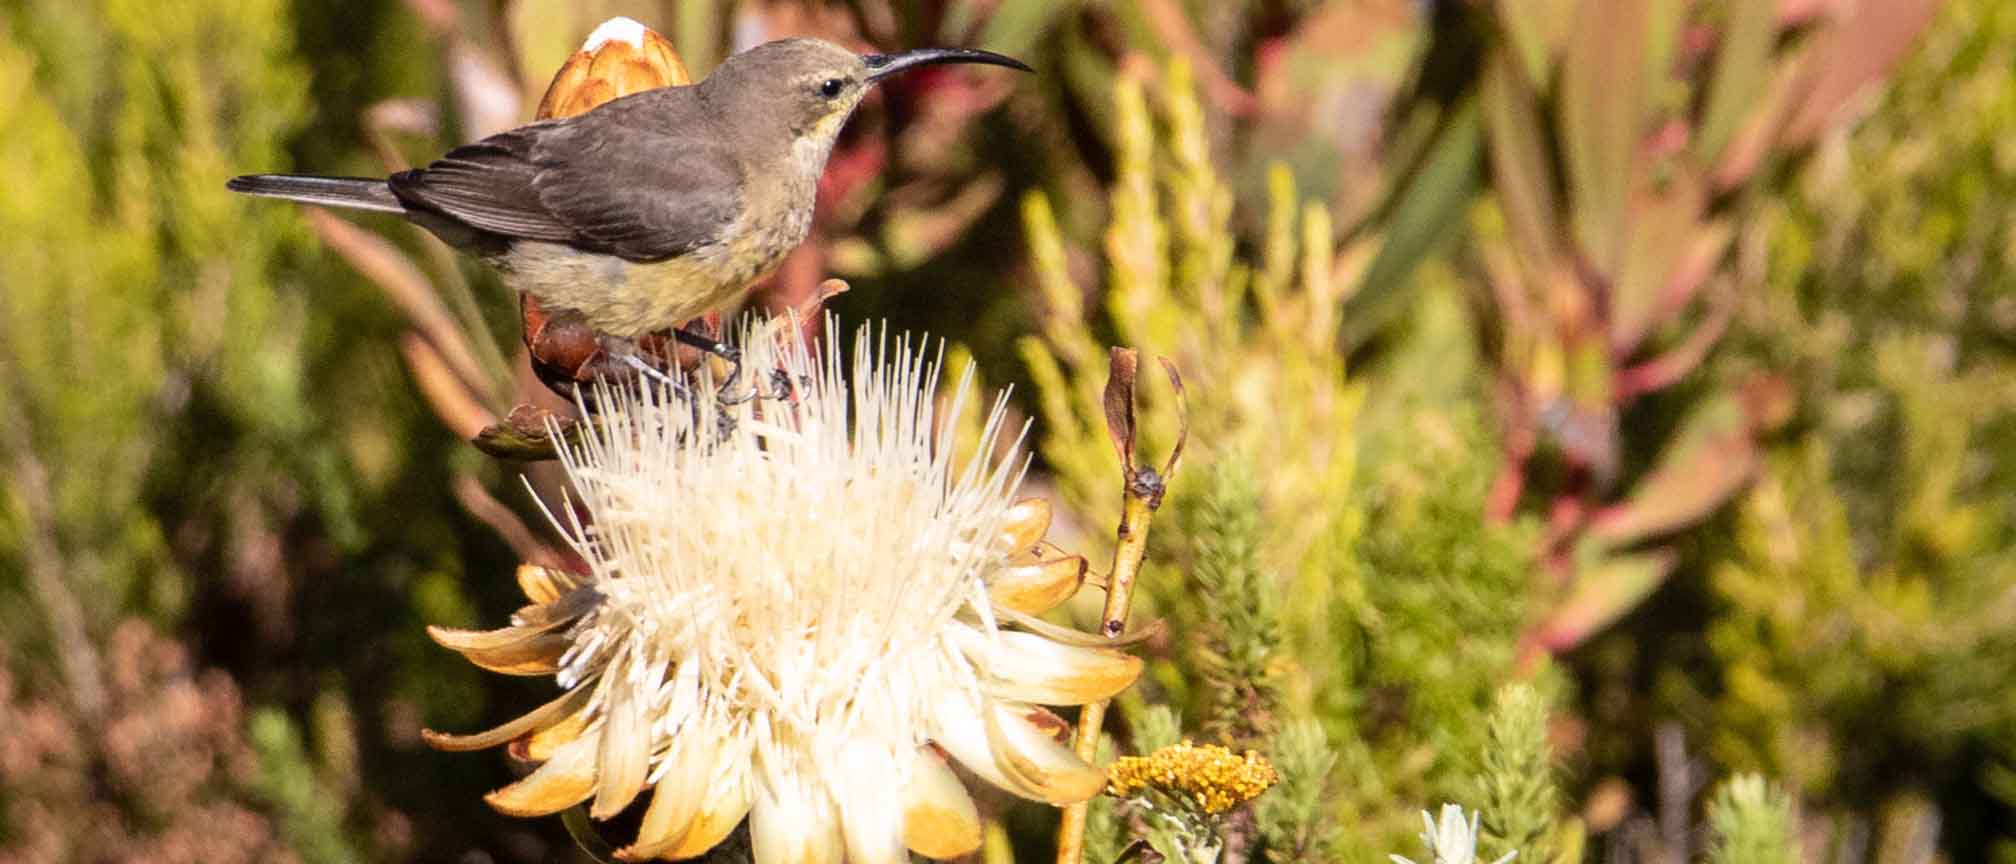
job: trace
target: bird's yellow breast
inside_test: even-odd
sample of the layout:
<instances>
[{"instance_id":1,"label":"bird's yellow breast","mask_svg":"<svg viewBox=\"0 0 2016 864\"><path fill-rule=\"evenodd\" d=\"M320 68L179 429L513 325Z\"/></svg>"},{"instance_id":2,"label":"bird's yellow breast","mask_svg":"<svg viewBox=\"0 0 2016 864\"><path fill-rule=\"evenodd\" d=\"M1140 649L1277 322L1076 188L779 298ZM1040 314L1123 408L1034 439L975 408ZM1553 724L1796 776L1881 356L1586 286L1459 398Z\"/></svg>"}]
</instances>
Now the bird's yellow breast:
<instances>
[{"instance_id":1,"label":"bird's yellow breast","mask_svg":"<svg viewBox=\"0 0 2016 864\"><path fill-rule=\"evenodd\" d=\"M777 209L767 220L748 215L766 209L752 206L723 232L723 241L704 245L677 257L655 262L633 262L556 243L520 240L492 260L509 287L536 297L551 310L578 310L592 327L615 337L634 338L671 327L739 302L755 282L772 272L787 254L806 238L812 218L810 205Z\"/></svg>"}]
</instances>

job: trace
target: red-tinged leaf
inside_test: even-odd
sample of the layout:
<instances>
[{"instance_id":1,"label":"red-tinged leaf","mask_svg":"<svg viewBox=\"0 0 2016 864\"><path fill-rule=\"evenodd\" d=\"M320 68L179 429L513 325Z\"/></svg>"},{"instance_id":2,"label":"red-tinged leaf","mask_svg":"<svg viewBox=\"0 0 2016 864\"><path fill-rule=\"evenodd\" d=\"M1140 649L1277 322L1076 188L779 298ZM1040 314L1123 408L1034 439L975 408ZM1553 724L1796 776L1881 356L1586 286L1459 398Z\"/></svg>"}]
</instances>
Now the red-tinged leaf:
<instances>
[{"instance_id":1,"label":"red-tinged leaf","mask_svg":"<svg viewBox=\"0 0 2016 864\"><path fill-rule=\"evenodd\" d=\"M1495 5L1497 17L1504 31L1505 40L1515 56L1526 80L1535 87L1544 89L1551 81L1555 58L1561 49L1573 20L1576 0L1499 0Z\"/></svg>"},{"instance_id":2,"label":"red-tinged leaf","mask_svg":"<svg viewBox=\"0 0 2016 864\"><path fill-rule=\"evenodd\" d=\"M1073 3L1060 3L1053 0L1002 0L993 6L982 28L978 46L1015 56L1024 56L1036 51L1038 45L1051 35L1057 21L1075 11Z\"/></svg>"},{"instance_id":3,"label":"red-tinged leaf","mask_svg":"<svg viewBox=\"0 0 2016 864\"><path fill-rule=\"evenodd\" d=\"M1670 279L1696 244L1697 238L1706 229L1699 223L1708 202L1704 183L1697 177L1683 171L1657 191L1645 190L1634 200L1630 217L1632 225L1623 266L1612 284L1610 316L1610 346L1616 357L1628 357L1646 336L1664 323L1663 317L1680 311L1665 304Z\"/></svg>"},{"instance_id":4,"label":"red-tinged leaf","mask_svg":"<svg viewBox=\"0 0 2016 864\"><path fill-rule=\"evenodd\" d=\"M1642 62L1644 73L1642 85L1649 121L1652 110L1675 85L1685 83L1678 80L1679 65L1678 61L1686 33L1690 8L1699 4L1694 0L1650 0L1646 14L1647 33Z\"/></svg>"},{"instance_id":5,"label":"red-tinged leaf","mask_svg":"<svg viewBox=\"0 0 2016 864\"><path fill-rule=\"evenodd\" d=\"M452 477L451 489L464 510L486 524L510 546L516 556L527 564L565 572L582 563L572 549L560 550L548 545L517 513L493 496L472 473L460 472Z\"/></svg>"},{"instance_id":6,"label":"red-tinged leaf","mask_svg":"<svg viewBox=\"0 0 2016 864\"><path fill-rule=\"evenodd\" d=\"M1771 53L1777 32L1777 10L1772 3L1752 1L1727 3L1713 76L1699 130L1694 139L1695 164L1706 166L1714 164L1756 103L1757 95L1764 90L1770 69Z\"/></svg>"},{"instance_id":7,"label":"red-tinged leaf","mask_svg":"<svg viewBox=\"0 0 2016 864\"><path fill-rule=\"evenodd\" d=\"M1566 598L1535 628L1531 638L1549 651L1557 653L1573 648L1632 610L1662 584L1673 568L1678 556L1671 549L1661 548L1641 553L1603 558L1578 565L1574 586Z\"/></svg>"},{"instance_id":8,"label":"red-tinged leaf","mask_svg":"<svg viewBox=\"0 0 2016 864\"><path fill-rule=\"evenodd\" d=\"M1785 128L1780 144L1789 147L1802 147L1812 142L1865 88L1878 81L1916 41L1939 8L1939 0L1886 0L1837 5L1835 17L1822 27L1810 67L1814 77Z\"/></svg>"},{"instance_id":9,"label":"red-tinged leaf","mask_svg":"<svg viewBox=\"0 0 2016 864\"><path fill-rule=\"evenodd\" d=\"M1560 95L1560 131L1573 210L1573 227L1584 258L1605 276L1615 274L1624 252L1627 227L1625 207L1636 145L1645 117L1645 53L1650 45L1652 0L1583 0L1566 48Z\"/></svg>"},{"instance_id":10,"label":"red-tinged leaf","mask_svg":"<svg viewBox=\"0 0 2016 864\"><path fill-rule=\"evenodd\" d=\"M1817 18L1826 13L1834 6L1839 4L1839 0L1778 0L1777 9L1780 25L1787 28L1803 25L1812 19Z\"/></svg>"},{"instance_id":11,"label":"red-tinged leaf","mask_svg":"<svg viewBox=\"0 0 2016 864\"><path fill-rule=\"evenodd\" d=\"M1726 278L1718 281L1719 289L1714 295L1706 318L1695 326L1678 344L1658 356L1619 372L1617 382L1617 400L1623 403L1640 395L1669 387L1699 367L1725 332L1734 311L1735 292Z\"/></svg>"},{"instance_id":12,"label":"red-tinged leaf","mask_svg":"<svg viewBox=\"0 0 2016 864\"><path fill-rule=\"evenodd\" d=\"M1134 0L1117 5L1135 13L1129 16L1147 39L1146 44L1159 45L1172 54L1187 57L1192 65L1200 93L1208 103L1225 115L1237 117L1251 116L1257 104L1252 94L1246 90L1220 65L1207 37L1199 33L1185 4L1170 0Z\"/></svg>"},{"instance_id":13,"label":"red-tinged leaf","mask_svg":"<svg viewBox=\"0 0 2016 864\"><path fill-rule=\"evenodd\" d=\"M1509 51L1494 51L1485 68L1482 84L1482 102L1493 183L1509 229L1529 267L1550 269L1557 256L1558 223L1553 174L1537 101L1530 82Z\"/></svg>"},{"instance_id":14,"label":"red-tinged leaf","mask_svg":"<svg viewBox=\"0 0 2016 864\"><path fill-rule=\"evenodd\" d=\"M722 18L728 10L724 4L700 2L676 3L674 28L676 55L686 67L703 77L718 65L724 30Z\"/></svg>"},{"instance_id":15,"label":"red-tinged leaf","mask_svg":"<svg viewBox=\"0 0 2016 864\"><path fill-rule=\"evenodd\" d=\"M1399 182L1381 246L1347 302L1340 326L1340 343L1348 347L1360 345L1402 310L1415 268L1442 244L1455 236L1478 188L1482 129L1479 106L1468 100L1453 109L1434 137L1417 170Z\"/></svg>"},{"instance_id":16,"label":"red-tinged leaf","mask_svg":"<svg viewBox=\"0 0 2016 864\"><path fill-rule=\"evenodd\" d=\"M474 354L469 339L420 269L397 247L379 235L364 230L315 206L303 210L322 242L383 291L414 327L430 344L463 387L482 401L491 402L493 383Z\"/></svg>"},{"instance_id":17,"label":"red-tinged leaf","mask_svg":"<svg viewBox=\"0 0 2016 864\"><path fill-rule=\"evenodd\" d=\"M400 346L415 384L444 425L456 436L468 438L496 421L495 414L483 404L482 400L456 377L445 360L432 344L414 332L410 331L402 337Z\"/></svg>"},{"instance_id":18,"label":"red-tinged leaf","mask_svg":"<svg viewBox=\"0 0 2016 864\"><path fill-rule=\"evenodd\" d=\"M1480 231L1472 239L1485 282L1496 307L1495 319L1500 331L1500 343L1505 367L1517 369L1530 367L1532 347L1539 337L1536 332L1540 315L1534 306L1527 279L1510 247L1500 237L1483 235Z\"/></svg>"},{"instance_id":19,"label":"red-tinged leaf","mask_svg":"<svg viewBox=\"0 0 2016 864\"><path fill-rule=\"evenodd\" d=\"M1805 62L1814 55L1809 45L1787 51L1773 67L1762 95L1755 100L1755 105L1740 129L1722 151L1711 175L1713 190L1719 193L1735 188L1753 177L1769 155L1791 111L1797 106L1804 78Z\"/></svg>"},{"instance_id":20,"label":"red-tinged leaf","mask_svg":"<svg viewBox=\"0 0 2016 864\"><path fill-rule=\"evenodd\" d=\"M1727 220L1719 219L1698 227L1694 234L1693 240L1667 277L1655 318L1663 319L1679 313L1699 294L1701 289L1717 271L1734 237L1734 226Z\"/></svg>"},{"instance_id":21,"label":"red-tinged leaf","mask_svg":"<svg viewBox=\"0 0 2016 864\"><path fill-rule=\"evenodd\" d=\"M1697 523L1746 486L1754 475L1761 459L1748 414L1739 395L1724 393L1700 404L1682 424L1652 471L1640 482L1625 502L1600 510L1591 521L1589 537L1612 548L1623 547Z\"/></svg>"}]
</instances>

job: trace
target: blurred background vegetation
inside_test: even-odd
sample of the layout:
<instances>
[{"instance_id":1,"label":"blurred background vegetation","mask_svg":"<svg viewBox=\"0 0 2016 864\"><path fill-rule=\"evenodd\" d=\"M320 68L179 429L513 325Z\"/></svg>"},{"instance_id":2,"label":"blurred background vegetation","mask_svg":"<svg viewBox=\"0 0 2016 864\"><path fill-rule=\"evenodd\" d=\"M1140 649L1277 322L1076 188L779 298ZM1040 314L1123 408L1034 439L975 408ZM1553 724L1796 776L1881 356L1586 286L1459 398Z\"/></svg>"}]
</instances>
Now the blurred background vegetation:
<instances>
[{"instance_id":1,"label":"blurred background vegetation","mask_svg":"<svg viewBox=\"0 0 2016 864\"><path fill-rule=\"evenodd\" d=\"M425 640L422 626L497 620L513 607L512 565L552 553L525 488L552 490L550 472L482 457L462 439L538 391L523 371L514 307L491 278L391 219L346 221L228 195L224 178L255 169L374 175L528 119L548 76L598 21L626 13L669 35L697 76L738 46L809 33L861 46L976 45L1024 57L1036 79L933 70L889 86L852 123L823 183L816 234L758 298L774 310L801 303L827 275L851 282L833 310L943 336L1034 423L1039 488L1059 495L1088 553L1108 542L1121 491L1098 400L1112 343L1171 358L1186 378L1192 436L1136 600L1170 627L1111 724L1117 753L1193 738L1271 754L1283 784L1224 823L1227 859L1372 862L1418 849L1419 812L1452 800L1482 812L1484 860L1745 861L2016 861L2016 215L2016 10L2002 0L953 0L713 3L677 0L0 0L0 797L0 861L553 861L575 853L558 821L512 821L479 802L511 776L505 760L430 752L419 728L474 729L541 701L541 682L483 676ZM996 801L991 860L1048 860L1052 814ZM1114 861L1139 821L1107 801L1094 810L1091 859ZM1176 439L1175 399L1148 388L1142 444L1158 455ZM1092 621L1096 590L1069 613Z\"/></svg>"}]
</instances>

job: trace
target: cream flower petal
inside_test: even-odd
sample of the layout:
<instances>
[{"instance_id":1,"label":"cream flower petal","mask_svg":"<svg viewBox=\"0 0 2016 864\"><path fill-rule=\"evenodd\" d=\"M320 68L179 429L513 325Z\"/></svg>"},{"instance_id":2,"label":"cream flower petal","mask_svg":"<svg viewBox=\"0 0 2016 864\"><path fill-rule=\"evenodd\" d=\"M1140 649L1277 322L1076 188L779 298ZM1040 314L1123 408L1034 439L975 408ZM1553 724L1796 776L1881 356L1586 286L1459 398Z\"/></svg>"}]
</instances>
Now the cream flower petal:
<instances>
[{"instance_id":1,"label":"cream flower petal","mask_svg":"<svg viewBox=\"0 0 2016 864\"><path fill-rule=\"evenodd\" d=\"M983 671L983 686L989 694L1010 701L1054 705L1080 705L1109 698L1132 684L1143 668L1141 659L1120 651L1064 645L1033 634L1013 631L972 639L962 646Z\"/></svg>"},{"instance_id":2,"label":"cream flower petal","mask_svg":"<svg viewBox=\"0 0 2016 864\"><path fill-rule=\"evenodd\" d=\"M941 700L934 715L935 740L976 775L1021 797L1053 804L1070 804L1095 796L1106 782L1104 772L1083 762L1049 733L1047 722L1040 727L1029 718L1043 716L1032 707L986 700L979 706L954 693L950 698Z\"/></svg>"},{"instance_id":3,"label":"cream flower petal","mask_svg":"<svg viewBox=\"0 0 2016 864\"><path fill-rule=\"evenodd\" d=\"M657 858L679 840L692 825L703 789L696 783L683 782L686 778L668 778L652 787L651 801L639 826L635 842L616 851L616 858L625 861L644 861Z\"/></svg>"},{"instance_id":4,"label":"cream flower petal","mask_svg":"<svg viewBox=\"0 0 2016 864\"><path fill-rule=\"evenodd\" d=\"M620 813L642 791L650 763L650 736L645 733L650 720L645 716L646 700L638 693L620 692L612 695L604 712L605 725L601 737L598 789L589 814L594 819L607 819ZM632 689L618 684L616 690Z\"/></svg>"},{"instance_id":5,"label":"cream flower petal","mask_svg":"<svg viewBox=\"0 0 2016 864\"><path fill-rule=\"evenodd\" d=\"M988 738L986 722L981 715L981 706L964 694L947 691L935 704L932 719L932 740L975 775L992 784L1024 798L1041 800L1040 791L1007 773L997 759Z\"/></svg>"},{"instance_id":6,"label":"cream flower petal","mask_svg":"<svg viewBox=\"0 0 2016 864\"><path fill-rule=\"evenodd\" d=\"M658 856L667 859L684 859L698 856L719 844L751 813L755 798L754 780L746 768L737 768L706 791L702 808L680 840Z\"/></svg>"},{"instance_id":7,"label":"cream flower petal","mask_svg":"<svg viewBox=\"0 0 2016 864\"><path fill-rule=\"evenodd\" d=\"M651 802L642 819L635 844L618 851L618 857L627 860L645 860L654 858L671 849L686 835L700 816L703 803L714 794L708 781L716 766L716 740L702 740L701 730L689 729L675 737L664 760L665 772L654 785Z\"/></svg>"},{"instance_id":8,"label":"cream flower petal","mask_svg":"<svg viewBox=\"0 0 2016 864\"><path fill-rule=\"evenodd\" d=\"M771 776L760 782L749 820L753 864L826 864L840 861L843 845L833 801L823 786L791 769L771 771ZM863 778L863 782L873 783L872 778Z\"/></svg>"},{"instance_id":9,"label":"cream flower petal","mask_svg":"<svg viewBox=\"0 0 2016 864\"><path fill-rule=\"evenodd\" d=\"M862 738L848 744L840 756L838 770L842 785L834 796L844 839L848 864L909 864L903 835L902 793L906 784L899 778L886 778L892 760L878 741Z\"/></svg>"},{"instance_id":10,"label":"cream flower petal","mask_svg":"<svg viewBox=\"0 0 2016 864\"><path fill-rule=\"evenodd\" d=\"M1039 800L1060 806L1088 800L1103 790L1106 780L1105 772L1084 762L1055 738L1051 730L1062 725L1054 716L1033 707L1011 703L990 702L988 710L983 712L990 744L1005 773L1038 791ZM1034 722L1037 717L1049 722Z\"/></svg>"},{"instance_id":11,"label":"cream flower petal","mask_svg":"<svg viewBox=\"0 0 2016 864\"><path fill-rule=\"evenodd\" d=\"M525 778L486 795L485 800L495 809L508 815L523 817L549 815L585 801L596 791L596 759L599 749L598 737L591 736L574 741L555 752L554 756Z\"/></svg>"},{"instance_id":12,"label":"cream flower petal","mask_svg":"<svg viewBox=\"0 0 2016 864\"><path fill-rule=\"evenodd\" d=\"M982 841L982 826L977 808L962 784L942 756L931 747L921 748L911 770L911 777L903 792L903 842L910 850L927 858L949 859L967 855L978 849Z\"/></svg>"}]
</instances>

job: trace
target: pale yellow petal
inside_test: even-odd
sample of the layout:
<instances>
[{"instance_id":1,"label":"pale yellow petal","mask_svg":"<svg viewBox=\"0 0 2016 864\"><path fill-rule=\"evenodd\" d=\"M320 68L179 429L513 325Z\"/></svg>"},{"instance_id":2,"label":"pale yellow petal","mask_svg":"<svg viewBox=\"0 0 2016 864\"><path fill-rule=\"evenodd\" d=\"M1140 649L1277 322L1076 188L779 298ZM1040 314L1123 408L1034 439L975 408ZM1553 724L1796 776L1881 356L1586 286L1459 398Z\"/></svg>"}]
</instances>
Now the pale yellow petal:
<instances>
[{"instance_id":1,"label":"pale yellow petal","mask_svg":"<svg viewBox=\"0 0 2016 864\"><path fill-rule=\"evenodd\" d=\"M993 785L1018 796L1034 800L1045 800L1043 790L1022 775L1010 773L1007 763L997 755L988 731L989 721L983 714L983 704L955 691L947 691L941 695L932 715L932 740L975 775Z\"/></svg>"},{"instance_id":2,"label":"pale yellow petal","mask_svg":"<svg viewBox=\"0 0 2016 864\"><path fill-rule=\"evenodd\" d=\"M1073 596L1083 583L1088 568L1086 560L1079 556L1066 554L1050 544L1042 543L1023 562L1010 564L993 572L986 581L991 601L996 605L1033 615L1045 613Z\"/></svg>"},{"instance_id":3,"label":"pale yellow petal","mask_svg":"<svg viewBox=\"0 0 2016 864\"><path fill-rule=\"evenodd\" d=\"M968 654L981 669L984 685L990 694L1009 701L1056 705L1080 705L1109 698L1133 684L1143 669L1142 661L1133 655L1110 649L1064 645L1031 633L1004 631L966 646Z\"/></svg>"},{"instance_id":4,"label":"pale yellow petal","mask_svg":"<svg viewBox=\"0 0 2016 864\"><path fill-rule=\"evenodd\" d=\"M1061 644L1100 648L1122 648L1141 644L1161 636L1167 627L1158 619L1110 637L1048 622L1038 617L1003 607L994 610L1002 623L1015 629L1037 634Z\"/></svg>"},{"instance_id":5,"label":"pale yellow petal","mask_svg":"<svg viewBox=\"0 0 2016 864\"><path fill-rule=\"evenodd\" d=\"M714 765L716 740L703 740L696 734L680 734L674 741L665 758L665 773L652 788L652 800L643 817L634 844L617 851L618 858L628 861L639 861L654 858L672 848L692 827L700 812L703 801L713 792L707 782Z\"/></svg>"},{"instance_id":6,"label":"pale yellow petal","mask_svg":"<svg viewBox=\"0 0 2016 864\"><path fill-rule=\"evenodd\" d=\"M516 578L521 589L528 599L537 604L552 604L563 596L581 587L584 583L584 578L565 571L532 564L523 564L517 569Z\"/></svg>"},{"instance_id":7,"label":"pale yellow petal","mask_svg":"<svg viewBox=\"0 0 2016 864\"><path fill-rule=\"evenodd\" d=\"M753 864L832 864L840 861L844 848L832 799L822 786L786 770L778 777L760 781L749 819Z\"/></svg>"},{"instance_id":8,"label":"pale yellow petal","mask_svg":"<svg viewBox=\"0 0 2016 864\"><path fill-rule=\"evenodd\" d=\"M426 629L429 636L442 646L458 652L477 666L503 674L520 675L551 674L557 670L557 661L570 645L564 634L552 632L546 628L507 627L486 631L479 631L431 626Z\"/></svg>"},{"instance_id":9,"label":"pale yellow petal","mask_svg":"<svg viewBox=\"0 0 2016 864\"><path fill-rule=\"evenodd\" d=\"M513 614L511 622L513 627L535 630L552 630L571 624L595 608L603 599L601 593L589 588L576 588L547 603L540 603L522 607Z\"/></svg>"},{"instance_id":10,"label":"pale yellow petal","mask_svg":"<svg viewBox=\"0 0 2016 864\"><path fill-rule=\"evenodd\" d=\"M635 842L615 850L616 859L624 861L644 861L659 857L660 852L671 845L690 825L695 812L693 806L697 801L694 788L680 783L667 783L662 781L652 787L651 801L639 825Z\"/></svg>"},{"instance_id":11,"label":"pale yellow petal","mask_svg":"<svg viewBox=\"0 0 2016 864\"><path fill-rule=\"evenodd\" d=\"M468 751L488 748L509 742L531 732L535 737L553 724L568 722L562 718L570 712L581 713L591 693L585 688L576 688L520 717L492 729L477 733L463 735L444 733L423 729L421 733L424 741L436 749L447 751ZM549 752L538 757L537 761L543 761L550 756Z\"/></svg>"},{"instance_id":12,"label":"pale yellow petal","mask_svg":"<svg viewBox=\"0 0 2016 864\"><path fill-rule=\"evenodd\" d=\"M979 704L957 692L949 690L941 693L933 708L930 728L931 740L978 777L997 787L1030 798L1021 785L1005 775L997 764L987 740L985 724L979 713Z\"/></svg>"},{"instance_id":13,"label":"pale yellow petal","mask_svg":"<svg viewBox=\"0 0 2016 864\"><path fill-rule=\"evenodd\" d=\"M592 722L599 714L599 707L590 705L585 700L578 710L535 732L513 743L510 751L512 756L527 761L542 762L551 758L557 749L581 737L589 728ZM582 686L576 688L577 692L590 693L593 688Z\"/></svg>"},{"instance_id":14,"label":"pale yellow petal","mask_svg":"<svg viewBox=\"0 0 2016 864\"><path fill-rule=\"evenodd\" d=\"M715 786L707 791L705 800L685 834L659 857L676 860L695 857L708 851L725 839L751 812L755 796L754 783L746 770L735 770L725 778L717 779Z\"/></svg>"},{"instance_id":15,"label":"pale yellow petal","mask_svg":"<svg viewBox=\"0 0 2016 864\"><path fill-rule=\"evenodd\" d=\"M977 705L962 695L941 701L933 715L934 740L976 775L1018 796L1057 805L1087 800L1104 787L1105 772L1082 762L1058 740L1057 734L1066 728L1054 715L1033 706L984 700Z\"/></svg>"},{"instance_id":16,"label":"pale yellow petal","mask_svg":"<svg viewBox=\"0 0 2016 864\"><path fill-rule=\"evenodd\" d=\"M618 686L613 689L604 709L604 725L601 737L598 789L589 814L594 819L609 819L624 810L644 788L650 754L649 719L645 713L642 695L633 688Z\"/></svg>"},{"instance_id":17,"label":"pale yellow petal","mask_svg":"<svg viewBox=\"0 0 2016 864\"><path fill-rule=\"evenodd\" d=\"M531 774L517 782L487 794L484 799L495 809L510 816L532 817L549 815L585 801L594 793L596 784L596 760L599 750L597 738L590 736L571 743L559 749L554 756Z\"/></svg>"},{"instance_id":18,"label":"pale yellow petal","mask_svg":"<svg viewBox=\"0 0 2016 864\"><path fill-rule=\"evenodd\" d=\"M872 739L861 738L847 744L839 756L841 776L855 781L830 793L836 804L848 864L908 864L909 859L904 840L902 794L906 784L891 776L892 770L903 767L902 763L893 761L885 746Z\"/></svg>"},{"instance_id":19,"label":"pale yellow petal","mask_svg":"<svg viewBox=\"0 0 2016 864\"><path fill-rule=\"evenodd\" d=\"M1048 500L1038 497L1029 497L1016 502L1005 512L997 542L1002 551L1013 553L1033 548L1045 535L1050 527L1052 512Z\"/></svg>"},{"instance_id":20,"label":"pale yellow petal","mask_svg":"<svg viewBox=\"0 0 2016 864\"><path fill-rule=\"evenodd\" d=\"M1003 773L1036 792L1033 798L1059 806L1091 799L1105 787L1105 772L1082 761L1054 737L1054 716L1029 706L1006 703L993 703L981 715L986 718L989 743Z\"/></svg>"},{"instance_id":21,"label":"pale yellow petal","mask_svg":"<svg viewBox=\"0 0 2016 864\"><path fill-rule=\"evenodd\" d=\"M978 849L982 841L982 826L976 806L962 784L941 755L929 746L920 749L903 796L903 843L912 851L927 858L948 859L964 856Z\"/></svg>"}]
</instances>

